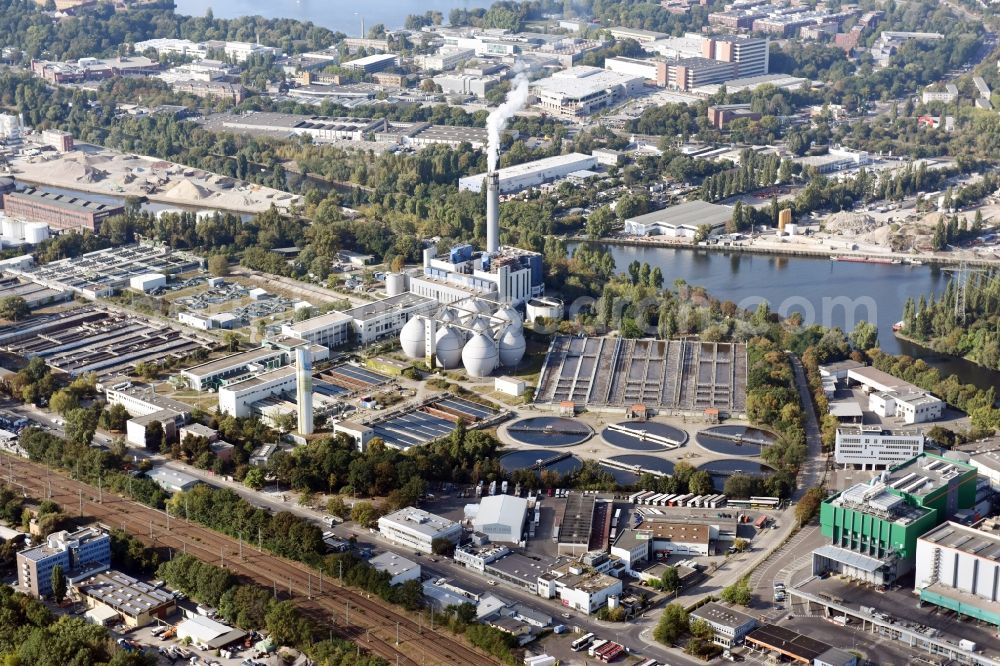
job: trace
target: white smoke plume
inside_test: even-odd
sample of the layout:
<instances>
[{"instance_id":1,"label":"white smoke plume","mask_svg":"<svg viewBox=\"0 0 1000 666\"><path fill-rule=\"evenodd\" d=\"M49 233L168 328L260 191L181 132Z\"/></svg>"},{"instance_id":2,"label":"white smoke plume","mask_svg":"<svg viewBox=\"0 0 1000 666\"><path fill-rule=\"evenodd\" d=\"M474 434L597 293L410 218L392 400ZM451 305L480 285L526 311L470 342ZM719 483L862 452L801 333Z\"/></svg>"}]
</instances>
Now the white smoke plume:
<instances>
[{"instance_id":1,"label":"white smoke plume","mask_svg":"<svg viewBox=\"0 0 1000 666\"><path fill-rule=\"evenodd\" d=\"M511 87L504 102L490 114L487 120L488 140L488 171L492 172L496 170L498 163L502 132L511 118L527 104L529 92L529 81L522 61L517 61L513 68L514 76L511 82Z\"/></svg>"}]
</instances>

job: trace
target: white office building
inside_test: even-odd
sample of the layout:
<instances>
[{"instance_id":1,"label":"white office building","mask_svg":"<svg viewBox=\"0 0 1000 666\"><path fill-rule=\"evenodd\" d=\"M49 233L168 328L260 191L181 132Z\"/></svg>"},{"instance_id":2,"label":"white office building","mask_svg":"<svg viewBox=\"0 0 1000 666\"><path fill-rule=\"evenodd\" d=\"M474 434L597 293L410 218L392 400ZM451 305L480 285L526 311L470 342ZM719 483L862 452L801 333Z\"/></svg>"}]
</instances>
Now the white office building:
<instances>
[{"instance_id":1,"label":"white office building","mask_svg":"<svg viewBox=\"0 0 1000 666\"><path fill-rule=\"evenodd\" d=\"M657 79L658 69L658 63L654 60L646 60L621 56L619 57L610 57L605 59L605 69L617 73L654 81Z\"/></svg>"},{"instance_id":2,"label":"white office building","mask_svg":"<svg viewBox=\"0 0 1000 666\"><path fill-rule=\"evenodd\" d=\"M426 553L432 553L432 544L435 539L444 539L457 544L461 540L462 530L461 524L411 506L379 518L378 525L380 534L389 541L414 550Z\"/></svg>"},{"instance_id":3,"label":"white office building","mask_svg":"<svg viewBox=\"0 0 1000 666\"><path fill-rule=\"evenodd\" d=\"M387 573L390 577L390 586L396 586L410 580L419 580L421 575L421 568L419 564L392 552L386 552L370 559L369 564L378 571Z\"/></svg>"},{"instance_id":4,"label":"white office building","mask_svg":"<svg viewBox=\"0 0 1000 666\"><path fill-rule=\"evenodd\" d=\"M296 368L289 366L263 373L245 380L234 382L218 388L219 409L223 413L238 417L249 417L253 412L253 404L267 398L296 391Z\"/></svg>"},{"instance_id":5,"label":"white office building","mask_svg":"<svg viewBox=\"0 0 1000 666\"><path fill-rule=\"evenodd\" d=\"M554 569L538 578L538 595L548 598L559 597L563 606L589 614L593 614L607 604L609 597L618 597L622 593L623 585L620 579L593 570L578 562L573 562Z\"/></svg>"},{"instance_id":6,"label":"white office building","mask_svg":"<svg viewBox=\"0 0 1000 666\"><path fill-rule=\"evenodd\" d=\"M757 620L753 617L730 606L715 602L710 602L691 612L690 618L705 621L713 629L713 641L717 644L728 649L742 644L747 634L758 626Z\"/></svg>"},{"instance_id":7,"label":"white office building","mask_svg":"<svg viewBox=\"0 0 1000 666\"><path fill-rule=\"evenodd\" d=\"M925 436L921 431L903 432L887 430L879 426L845 426L837 429L835 444L835 463L845 465L860 465L865 469L874 469L878 467L887 467L907 461L921 454L924 450Z\"/></svg>"},{"instance_id":8,"label":"white office building","mask_svg":"<svg viewBox=\"0 0 1000 666\"><path fill-rule=\"evenodd\" d=\"M486 534L491 540L496 542L517 543L521 541L527 512L527 500L523 498L502 494L482 498L472 524L476 531Z\"/></svg>"},{"instance_id":9,"label":"white office building","mask_svg":"<svg viewBox=\"0 0 1000 666\"><path fill-rule=\"evenodd\" d=\"M873 367L850 368L847 372L847 380L861 384L869 395L869 409L884 418L898 418L905 424L923 423L935 420L941 417L945 405L944 401L912 384Z\"/></svg>"},{"instance_id":10,"label":"white office building","mask_svg":"<svg viewBox=\"0 0 1000 666\"><path fill-rule=\"evenodd\" d=\"M191 367L180 373L192 389L202 391L215 389L224 383L252 377L268 370L281 367L284 363L284 354L283 350L262 347L256 349L229 355L219 359Z\"/></svg>"}]
</instances>

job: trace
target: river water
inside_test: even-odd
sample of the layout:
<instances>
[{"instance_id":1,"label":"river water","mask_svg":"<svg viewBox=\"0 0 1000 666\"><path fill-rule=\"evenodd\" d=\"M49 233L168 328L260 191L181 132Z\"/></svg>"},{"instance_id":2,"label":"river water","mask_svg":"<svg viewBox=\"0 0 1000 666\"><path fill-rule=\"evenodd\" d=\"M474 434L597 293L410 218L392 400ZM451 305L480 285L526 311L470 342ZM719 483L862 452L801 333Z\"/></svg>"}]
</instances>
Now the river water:
<instances>
[{"instance_id":1,"label":"river water","mask_svg":"<svg viewBox=\"0 0 1000 666\"><path fill-rule=\"evenodd\" d=\"M904 303L910 296L919 301L920 295L942 292L951 276L936 266L914 266L836 262L823 258L795 257L637 246L609 245L618 272L625 273L631 261L645 262L662 270L665 285L670 286L679 278L691 285L704 287L712 296L752 309L764 299L783 316L796 312L802 313L807 322L840 327L849 333L859 319L870 321L878 326L880 346L889 353L904 354L923 359L945 374L957 374L963 381L984 388L1000 385L1000 374L964 360L938 355L931 351L898 339L893 335L892 325L900 319Z\"/></svg>"},{"instance_id":2,"label":"river water","mask_svg":"<svg viewBox=\"0 0 1000 666\"><path fill-rule=\"evenodd\" d=\"M216 18L234 18L250 15L259 15L269 18L288 18L312 22L320 26L352 36L358 36L361 30L361 19L365 22L366 29L380 22L389 29L402 27L407 16L432 10L441 11L447 24L450 10L457 8L471 9L490 6L494 0L371 0L361 3L336 0L175 0L175 12L182 15L203 16L210 7Z\"/></svg>"}]
</instances>

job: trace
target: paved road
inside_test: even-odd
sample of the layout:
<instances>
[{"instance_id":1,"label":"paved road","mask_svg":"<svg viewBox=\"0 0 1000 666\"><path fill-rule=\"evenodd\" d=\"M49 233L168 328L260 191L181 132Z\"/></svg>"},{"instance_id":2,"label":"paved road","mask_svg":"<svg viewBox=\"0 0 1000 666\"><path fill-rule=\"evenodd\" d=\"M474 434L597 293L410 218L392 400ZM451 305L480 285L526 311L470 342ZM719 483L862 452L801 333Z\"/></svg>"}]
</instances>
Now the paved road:
<instances>
[{"instance_id":1,"label":"paved road","mask_svg":"<svg viewBox=\"0 0 1000 666\"><path fill-rule=\"evenodd\" d=\"M800 402L805 415L805 430L808 453L807 458L799 474L799 484L794 496L796 500L808 489L820 484L826 464L826 460L823 454L821 435L817 417L811 397L809 385L801 361L793 354L788 354L793 369L796 386L799 392Z\"/></svg>"}]
</instances>

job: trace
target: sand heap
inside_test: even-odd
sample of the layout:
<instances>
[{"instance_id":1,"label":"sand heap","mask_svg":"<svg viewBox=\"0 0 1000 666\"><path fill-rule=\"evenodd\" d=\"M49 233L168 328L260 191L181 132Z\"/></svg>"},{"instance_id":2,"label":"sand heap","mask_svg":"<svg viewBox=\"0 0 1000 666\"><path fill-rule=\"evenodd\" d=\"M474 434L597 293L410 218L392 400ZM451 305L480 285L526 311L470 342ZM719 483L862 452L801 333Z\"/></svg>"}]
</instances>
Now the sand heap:
<instances>
[{"instance_id":1,"label":"sand heap","mask_svg":"<svg viewBox=\"0 0 1000 666\"><path fill-rule=\"evenodd\" d=\"M866 233L874 230L880 226L872 217L866 214L846 211L841 211L828 216L824 221L824 228L826 232L833 234L849 234L854 235Z\"/></svg>"},{"instance_id":2,"label":"sand heap","mask_svg":"<svg viewBox=\"0 0 1000 666\"><path fill-rule=\"evenodd\" d=\"M164 195L172 198L193 201L202 200L212 196L212 192L188 179L182 179L176 184L164 192Z\"/></svg>"}]
</instances>

